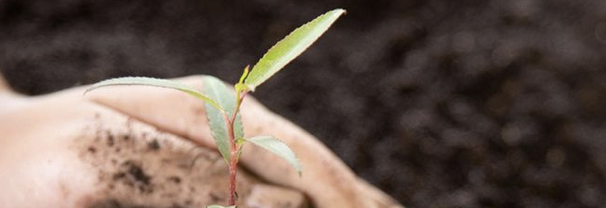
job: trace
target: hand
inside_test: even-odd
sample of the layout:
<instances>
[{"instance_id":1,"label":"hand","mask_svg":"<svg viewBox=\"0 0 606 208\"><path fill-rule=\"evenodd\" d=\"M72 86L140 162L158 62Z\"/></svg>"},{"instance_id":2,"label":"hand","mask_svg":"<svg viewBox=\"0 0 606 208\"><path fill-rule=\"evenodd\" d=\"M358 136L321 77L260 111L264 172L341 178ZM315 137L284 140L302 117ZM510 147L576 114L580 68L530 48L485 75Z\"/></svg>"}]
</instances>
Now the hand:
<instances>
[{"instance_id":1,"label":"hand","mask_svg":"<svg viewBox=\"0 0 606 208\"><path fill-rule=\"evenodd\" d=\"M207 125L202 102L183 93L171 90L147 87L113 87L98 90L83 96L84 88L80 87L42 96L25 97L0 88L0 190L0 207L118 207L141 206L166 207L174 206L191 207L201 207L207 204L224 204L227 193L227 168L222 159L217 153ZM301 203L303 192L316 207L401 207L386 195L357 177L331 152L315 138L295 125L267 110L250 96L244 99L241 112L246 136L273 135L287 143L297 154L303 167L302 178L286 163L272 154L253 145L245 145L240 162L250 173L240 170L238 178L239 207L250 207L257 203L264 203L268 206L286 200L290 203ZM199 76L177 79L183 83L199 88L204 87ZM259 197L273 194L277 191L286 195L268 200ZM274 185L284 186L291 189L280 188Z\"/></svg>"}]
</instances>

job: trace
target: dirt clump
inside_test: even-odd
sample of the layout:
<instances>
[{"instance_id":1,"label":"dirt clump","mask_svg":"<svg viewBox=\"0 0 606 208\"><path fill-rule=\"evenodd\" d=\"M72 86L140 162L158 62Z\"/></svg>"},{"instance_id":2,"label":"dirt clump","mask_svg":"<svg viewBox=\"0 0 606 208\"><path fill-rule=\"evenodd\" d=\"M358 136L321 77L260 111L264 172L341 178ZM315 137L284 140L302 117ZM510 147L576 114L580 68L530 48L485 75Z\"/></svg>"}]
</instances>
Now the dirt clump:
<instances>
[{"instance_id":1,"label":"dirt clump","mask_svg":"<svg viewBox=\"0 0 606 208\"><path fill-rule=\"evenodd\" d=\"M228 172L226 164L216 151L197 146L186 140L160 131L132 119L127 119L123 125L108 125L98 122L93 137L77 140L74 147L78 149L79 157L96 172L99 191L86 207L95 208L110 207L114 208L131 207L164 207L203 207L209 204L224 204L227 198L227 190ZM254 187L263 183L243 170L239 170L238 193L242 200L246 200ZM245 202L238 207L250 207ZM302 197L301 193L295 192L298 197Z\"/></svg>"}]
</instances>

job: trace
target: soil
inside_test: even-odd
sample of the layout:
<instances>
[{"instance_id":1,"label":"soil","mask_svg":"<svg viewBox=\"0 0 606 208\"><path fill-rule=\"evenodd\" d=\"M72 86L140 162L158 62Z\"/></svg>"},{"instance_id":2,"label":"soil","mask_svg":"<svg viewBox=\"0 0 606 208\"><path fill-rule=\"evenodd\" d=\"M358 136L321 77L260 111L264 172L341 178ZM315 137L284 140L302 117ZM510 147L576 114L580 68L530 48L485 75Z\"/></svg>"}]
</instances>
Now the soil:
<instances>
[{"instance_id":1,"label":"soil","mask_svg":"<svg viewBox=\"0 0 606 208\"><path fill-rule=\"evenodd\" d=\"M86 208L172 208L203 207L210 204L222 204L227 201L228 189L225 183L228 179L228 167L218 152L196 145L189 141L170 134L165 133L133 118L116 117L105 113L96 114L93 122L82 130L82 134L74 142L71 146L85 164L89 166L96 179L94 194L82 198L81 203ZM245 169L238 169L237 194L240 200L239 207L247 208L262 207L280 207L285 208L306 207L308 201L303 194L284 187L267 184L263 181L253 176Z\"/></svg>"},{"instance_id":2,"label":"soil","mask_svg":"<svg viewBox=\"0 0 606 208\"><path fill-rule=\"evenodd\" d=\"M297 26L330 9L338 7L346 8L348 12L333 28L302 56L253 94L271 109L300 125L321 139L361 176L409 207L599 207L606 203L606 107L606 2L598 0L581 1L569 0L473 0L451 1L430 0L376 1L279 1L267 0L237 1L92 1L88 0L32 1L6 0L0 3L0 68L14 88L23 93L34 95L95 82L106 78L130 75L164 77L175 77L193 74L210 74L229 81L236 81L245 65L254 63L270 46ZM140 163L125 161L117 164L123 174L116 177L145 192L148 173L139 168ZM151 152L156 144L147 147Z\"/></svg>"},{"instance_id":3,"label":"soil","mask_svg":"<svg viewBox=\"0 0 606 208\"><path fill-rule=\"evenodd\" d=\"M227 195L227 189L222 182L227 181L227 166L219 155L202 147L195 148L186 141L175 142L176 138L134 122L129 118L123 125L108 126L98 121L94 130L87 129L83 132L95 132L93 138L85 137L76 140L74 147L83 161L89 164L91 169L97 172L98 179L97 183L101 191L95 195L87 207L96 208L113 207L149 207L201 207L206 204L220 204L226 201ZM240 191L243 196L248 196L253 185L259 182L243 172L239 181ZM101 120L99 114L96 119Z\"/></svg>"}]
</instances>

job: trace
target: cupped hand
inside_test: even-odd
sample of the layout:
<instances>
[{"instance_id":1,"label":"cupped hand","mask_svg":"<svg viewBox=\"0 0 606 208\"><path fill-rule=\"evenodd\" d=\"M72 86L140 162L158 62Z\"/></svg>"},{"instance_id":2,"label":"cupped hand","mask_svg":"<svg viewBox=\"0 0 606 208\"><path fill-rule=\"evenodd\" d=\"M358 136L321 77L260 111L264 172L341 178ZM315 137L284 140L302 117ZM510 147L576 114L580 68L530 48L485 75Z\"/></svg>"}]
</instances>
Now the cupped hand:
<instances>
[{"instance_id":1,"label":"cupped hand","mask_svg":"<svg viewBox=\"0 0 606 208\"><path fill-rule=\"evenodd\" d=\"M208 204L224 204L227 196L227 167L216 150L209 131L202 102L181 92L161 88L124 86L103 88L83 96L85 87L74 88L42 96L28 97L16 94L2 87L0 76L0 207L202 207ZM355 207L366 208L401 207L393 199L360 179L327 148L311 135L290 122L269 111L249 96L243 102L241 112L246 137L261 135L271 135L281 139L297 153L303 167L303 173L301 177L285 162L272 154L252 145L245 145L240 162L244 168L238 175L239 207L275 207L286 204L301 205L306 199L316 207ZM191 76L176 80L199 89L204 88L201 76Z\"/></svg>"}]
</instances>

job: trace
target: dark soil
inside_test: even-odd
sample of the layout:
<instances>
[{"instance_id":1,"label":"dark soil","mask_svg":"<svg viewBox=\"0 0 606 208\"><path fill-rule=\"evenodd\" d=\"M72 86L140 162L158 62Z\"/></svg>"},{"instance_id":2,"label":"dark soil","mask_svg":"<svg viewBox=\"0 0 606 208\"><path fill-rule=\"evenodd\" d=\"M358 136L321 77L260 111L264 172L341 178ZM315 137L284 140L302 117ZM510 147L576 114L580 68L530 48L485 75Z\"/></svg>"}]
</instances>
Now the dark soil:
<instances>
[{"instance_id":1,"label":"dark soil","mask_svg":"<svg viewBox=\"0 0 606 208\"><path fill-rule=\"evenodd\" d=\"M546 0L460 0L347 1L343 0L303 1L254 0L250 1L160 1L156 0L122 1L98 1L86 0L38 1L6 0L0 3L0 68L14 88L23 93L35 95L98 81L106 78L131 75L165 77L174 77L195 74L210 74L234 82L245 65L254 63L270 46L297 26L332 8L344 7L349 13L302 56L256 92L255 96L271 109L292 120L320 138L360 175L409 207L599 207L606 203L606 39L606 1ZM139 171L125 171L136 179Z\"/></svg>"},{"instance_id":2,"label":"dark soil","mask_svg":"<svg viewBox=\"0 0 606 208\"><path fill-rule=\"evenodd\" d=\"M173 141L175 139L153 129L142 129L133 130L130 119L120 127L124 129L109 128L100 121L96 119L94 130L86 129L85 132L95 132L92 138L85 136L77 140L73 146L79 153L79 157L97 174L97 183L101 190L93 196L85 206L93 208L116 208L195 207L200 207L208 203L216 204L226 201L227 188L216 188L212 190L207 190L212 186L227 180L227 167L222 161L220 156L202 148L196 149L189 148L190 143L180 144ZM249 194L250 185L246 184L244 192ZM249 176L245 174L246 180L250 180Z\"/></svg>"}]
</instances>

